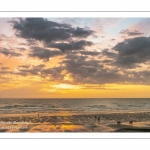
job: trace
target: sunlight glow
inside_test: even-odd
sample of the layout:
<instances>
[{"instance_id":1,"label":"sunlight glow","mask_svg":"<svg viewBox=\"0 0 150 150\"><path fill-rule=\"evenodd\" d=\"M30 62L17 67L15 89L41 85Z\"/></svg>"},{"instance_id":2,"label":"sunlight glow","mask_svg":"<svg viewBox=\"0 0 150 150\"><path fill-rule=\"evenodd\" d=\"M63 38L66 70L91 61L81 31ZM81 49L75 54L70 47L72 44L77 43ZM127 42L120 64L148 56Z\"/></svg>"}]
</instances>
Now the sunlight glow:
<instances>
[{"instance_id":1,"label":"sunlight glow","mask_svg":"<svg viewBox=\"0 0 150 150\"><path fill-rule=\"evenodd\" d=\"M56 84L58 85L54 85L52 86L56 89L80 89L80 87L75 85L65 84Z\"/></svg>"}]
</instances>

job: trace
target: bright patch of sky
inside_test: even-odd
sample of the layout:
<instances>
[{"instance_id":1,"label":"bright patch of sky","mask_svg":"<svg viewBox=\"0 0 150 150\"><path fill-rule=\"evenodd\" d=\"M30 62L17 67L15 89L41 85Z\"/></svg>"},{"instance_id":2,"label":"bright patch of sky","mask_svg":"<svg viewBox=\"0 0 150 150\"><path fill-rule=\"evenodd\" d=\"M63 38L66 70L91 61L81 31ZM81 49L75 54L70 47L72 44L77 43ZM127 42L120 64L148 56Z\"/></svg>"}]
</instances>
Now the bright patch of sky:
<instances>
[{"instance_id":1,"label":"bright patch of sky","mask_svg":"<svg viewBox=\"0 0 150 150\"><path fill-rule=\"evenodd\" d=\"M106 26L105 28L105 32L115 37L116 36L120 33L121 30L129 29L130 27L135 25L139 23L140 22L145 20L145 18L126 18L122 19L122 20L118 22L119 23L115 25L110 28L111 27Z\"/></svg>"}]
</instances>

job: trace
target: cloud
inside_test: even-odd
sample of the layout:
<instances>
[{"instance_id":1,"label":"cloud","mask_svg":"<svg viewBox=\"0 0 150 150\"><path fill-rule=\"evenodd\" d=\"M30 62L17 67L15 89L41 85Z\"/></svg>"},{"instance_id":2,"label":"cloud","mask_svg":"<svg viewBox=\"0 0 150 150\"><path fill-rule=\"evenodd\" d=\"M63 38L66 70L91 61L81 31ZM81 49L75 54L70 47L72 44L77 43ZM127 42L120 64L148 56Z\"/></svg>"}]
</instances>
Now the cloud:
<instances>
[{"instance_id":1,"label":"cloud","mask_svg":"<svg viewBox=\"0 0 150 150\"><path fill-rule=\"evenodd\" d=\"M1 70L9 70L11 68L7 67L1 67Z\"/></svg>"},{"instance_id":2,"label":"cloud","mask_svg":"<svg viewBox=\"0 0 150 150\"><path fill-rule=\"evenodd\" d=\"M101 52L91 51L80 51L80 54L86 55L95 56L100 55Z\"/></svg>"},{"instance_id":3,"label":"cloud","mask_svg":"<svg viewBox=\"0 0 150 150\"><path fill-rule=\"evenodd\" d=\"M15 46L16 47L13 47L9 50L12 51L19 50L20 52L23 51L27 50L27 49L23 47L19 47Z\"/></svg>"},{"instance_id":4,"label":"cloud","mask_svg":"<svg viewBox=\"0 0 150 150\"><path fill-rule=\"evenodd\" d=\"M150 81L148 81L150 78L150 71L137 71L139 72L135 71L137 70L131 71L125 68L128 66L124 66L121 64L123 68L118 67L118 63L121 63L119 62L115 62L119 60L100 60L91 58L87 55L68 54L67 56L66 54L66 58L62 63L63 65L65 70L67 71L66 73L70 74L73 80L72 79L72 83L77 84L106 84L110 83L125 84L150 84ZM108 66L109 64L109 67L104 66L105 62ZM120 56L117 56L113 58L116 59ZM106 54L107 54L108 50L105 50Z\"/></svg>"},{"instance_id":5,"label":"cloud","mask_svg":"<svg viewBox=\"0 0 150 150\"><path fill-rule=\"evenodd\" d=\"M14 73L16 74L24 76L31 75L40 76L40 77L45 79L46 77L50 77L50 79L48 80L59 81L59 80L63 81L64 75L60 73L64 70L64 67L61 66L52 68L45 68L46 66L45 64L41 64L36 66L32 65L29 70L29 68L26 67L28 66L19 66L18 68L18 72Z\"/></svg>"},{"instance_id":6,"label":"cloud","mask_svg":"<svg viewBox=\"0 0 150 150\"><path fill-rule=\"evenodd\" d=\"M141 21L139 21L135 24L130 27L131 30L136 30L140 31L144 33L144 35L149 36L150 34L149 25L150 27L150 18L142 18Z\"/></svg>"},{"instance_id":7,"label":"cloud","mask_svg":"<svg viewBox=\"0 0 150 150\"><path fill-rule=\"evenodd\" d=\"M75 68L79 66L80 66L80 67L84 65L85 66L97 66L99 62L99 60L91 59L93 60L86 60L88 59L88 55L80 56L79 56L75 54L67 54L65 58L67 59L62 62L68 64L66 65L72 67L72 68L76 67Z\"/></svg>"},{"instance_id":8,"label":"cloud","mask_svg":"<svg viewBox=\"0 0 150 150\"><path fill-rule=\"evenodd\" d=\"M2 55L13 57L13 56L16 57L22 56L22 54L18 53L15 52L6 48L0 48L0 53L4 54Z\"/></svg>"},{"instance_id":9,"label":"cloud","mask_svg":"<svg viewBox=\"0 0 150 150\"><path fill-rule=\"evenodd\" d=\"M18 72L12 72L3 67L0 72L2 74L6 74L8 73L20 75L27 76L27 75L38 76L44 79L49 80L65 82L71 82L75 84L96 84L119 83L136 83L145 84L149 83L150 77L150 71L129 71L128 68L132 69L137 66L150 60L150 37L132 37L137 36L144 34L136 30L131 31L129 30L122 30L120 33L124 36L131 36L130 39L126 39L123 41L117 44L111 49L106 49L100 50L103 48L95 47L89 50L89 47L94 45L93 41L88 41L86 38L94 35L94 31L87 28L72 27L71 25L64 23L59 23L51 21L41 18L27 18L25 19L20 19L17 21L12 22L13 27L16 31L16 35L19 37L26 39L27 40L19 39L20 47L15 50L21 51L28 50L28 56L46 61L55 56L63 55L64 59L57 65L61 65L58 67L49 68L46 63L35 66L31 65L21 65L22 63L17 67ZM12 49L0 48L0 52L6 56L22 56L18 53ZM70 81L65 81L64 77L67 73L73 79ZM110 38L107 42L116 41ZM100 36L100 38L105 38L105 36Z\"/></svg>"},{"instance_id":10,"label":"cloud","mask_svg":"<svg viewBox=\"0 0 150 150\"><path fill-rule=\"evenodd\" d=\"M26 43L21 43L18 45L25 46L26 46Z\"/></svg>"},{"instance_id":11,"label":"cloud","mask_svg":"<svg viewBox=\"0 0 150 150\"><path fill-rule=\"evenodd\" d=\"M56 48L62 51L63 52L71 50L81 50L82 49L83 50L85 46L89 46L93 45L93 43L89 41L81 40L79 41L72 41L68 43L53 43L47 44L47 46L52 48Z\"/></svg>"},{"instance_id":12,"label":"cloud","mask_svg":"<svg viewBox=\"0 0 150 150\"><path fill-rule=\"evenodd\" d=\"M17 47L18 50L23 51L27 49L23 47Z\"/></svg>"},{"instance_id":13,"label":"cloud","mask_svg":"<svg viewBox=\"0 0 150 150\"><path fill-rule=\"evenodd\" d=\"M38 76L44 79L48 79L50 81L60 81L64 83L79 84L79 85L84 84L99 84L101 85L110 83L114 83L123 84L121 83L128 84L150 84L149 80L150 78L150 72L148 71L130 71L127 69L121 68L117 66L119 65L113 62L117 60L103 60L95 59L95 55L94 54L92 58L91 56L93 55L80 55L77 52L73 54L71 52L70 54L66 53L65 58L60 64L61 65L57 67L49 68L45 65L47 64L41 64L36 66L32 65L22 65L18 66L18 72L13 72L13 74L16 74L26 76L30 75L34 76ZM66 82L64 78L66 74L69 74L72 79L73 80L67 81ZM5 74L10 73L12 73L4 70L0 72L1 74ZM106 67L103 63L109 63L110 67ZM109 49L105 49L106 55ZM113 57L116 58L120 56L118 56L117 57ZM65 70L65 74L63 73Z\"/></svg>"},{"instance_id":14,"label":"cloud","mask_svg":"<svg viewBox=\"0 0 150 150\"><path fill-rule=\"evenodd\" d=\"M37 46L38 45L36 40L32 39L27 39L27 44L25 45L32 46Z\"/></svg>"},{"instance_id":15,"label":"cloud","mask_svg":"<svg viewBox=\"0 0 150 150\"><path fill-rule=\"evenodd\" d=\"M69 55L65 57L68 58L62 62L65 66L65 70L67 70L67 73L71 73L72 78L74 79L73 81L74 83L78 83L97 84L113 83L118 82L116 83L123 82L124 75L119 74L117 69L109 69L104 67L102 62L99 60L91 59L90 60L88 56L77 56Z\"/></svg>"},{"instance_id":16,"label":"cloud","mask_svg":"<svg viewBox=\"0 0 150 150\"><path fill-rule=\"evenodd\" d=\"M136 38L129 39L123 40L125 41L118 43L115 47L114 45L113 50L117 51L118 53L115 59L116 59L116 64L122 66L131 67L135 67L135 65L146 62L150 60L150 37L134 37Z\"/></svg>"},{"instance_id":17,"label":"cloud","mask_svg":"<svg viewBox=\"0 0 150 150\"><path fill-rule=\"evenodd\" d=\"M63 66L58 66L60 67L49 68L43 69L41 73L41 77L45 78L45 77L49 76L51 79L51 80L55 81L54 80L56 81L61 80L59 81L63 81L64 77L64 75L60 73L65 69Z\"/></svg>"},{"instance_id":18,"label":"cloud","mask_svg":"<svg viewBox=\"0 0 150 150\"><path fill-rule=\"evenodd\" d=\"M71 30L73 37L81 38L85 38L89 36L94 34L94 31L89 29L90 28L85 28L75 27L77 28L72 28Z\"/></svg>"},{"instance_id":19,"label":"cloud","mask_svg":"<svg viewBox=\"0 0 150 150\"><path fill-rule=\"evenodd\" d=\"M89 36L93 36L95 32L86 27L84 28L76 27L72 27L70 24L53 22L43 18L26 18L24 19L18 19L18 21L11 21L13 27L16 31L16 35L19 37L26 39L27 43L26 46L30 46L31 51L30 49L29 56L32 57L36 57L45 61L49 61L49 58L54 57L59 55L63 55L62 51L63 52L83 50L88 46L92 46L94 44L93 42L84 40L84 38L86 38ZM44 47L40 47L42 46L38 44L43 41ZM26 43L22 43L23 45Z\"/></svg>"},{"instance_id":20,"label":"cloud","mask_svg":"<svg viewBox=\"0 0 150 150\"><path fill-rule=\"evenodd\" d=\"M116 55L116 53L112 52L109 51L109 49L106 49L102 50L101 54L102 56L106 56L110 58L114 58Z\"/></svg>"},{"instance_id":21,"label":"cloud","mask_svg":"<svg viewBox=\"0 0 150 150\"><path fill-rule=\"evenodd\" d=\"M30 57L36 57L40 59L44 59L42 60L47 61L50 60L48 59L55 56L62 55L62 52L60 51L52 50L44 48L38 47L32 47L32 49L30 53L29 54Z\"/></svg>"},{"instance_id":22,"label":"cloud","mask_svg":"<svg viewBox=\"0 0 150 150\"><path fill-rule=\"evenodd\" d=\"M136 30L132 31L129 31L127 28L126 30L122 30L120 33L120 34L124 34L130 36L136 36L144 34L145 33L142 33Z\"/></svg>"},{"instance_id":23,"label":"cloud","mask_svg":"<svg viewBox=\"0 0 150 150\"><path fill-rule=\"evenodd\" d=\"M142 84L147 85L149 85L150 83L150 71L149 70L139 71L135 71L137 70L133 71L127 71L129 77L130 75L130 78L125 82L129 82L133 84L141 84L142 86Z\"/></svg>"},{"instance_id":24,"label":"cloud","mask_svg":"<svg viewBox=\"0 0 150 150\"><path fill-rule=\"evenodd\" d=\"M42 64L36 66L32 65L32 67L30 70L28 66L28 69L27 66L19 66L18 68L18 72L15 74L19 74L25 76L30 74L35 75L39 75L39 74L41 71L45 66L46 65Z\"/></svg>"},{"instance_id":25,"label":"cloud","mask_svg":"<svg viewBox=\"0 0 150 150\"><path fill-rule=\"evenodd\" d=\"M30 66L31 65L21 65L17 67L21 68L25 68L28 69Z\"/></svg>"},{"instance_id":26,"label":"cloud","mask_svg":"<svg viewBox=\"0 0 150 150\"><path fill-rule=\"evenodd\" d=\"M116 39L111 39L111 41L114 41Z\"/></svg>"},{"instance_id":27,"label":"cloud","mask_svg":"<svg viewBox=\"0 0 150 150\"><path fill-rule=\"evenodd\" d=\"M61 41L68 40L72 38L85 38L89 36L94 34L94 31L86 28L82 28L78 27L74 28L70 25L68 24L58 23L51 21L46 20L48 19L40 18L27 18L23 19L19 19L18 21L12 21L13 28L17 30L16 35L23 38L28 39L34 39L40 41L44 41L47 43L54 41Z\"/></svg>"},{"instance_id":28,"label":"cloud","mask_svg":"<svg viewBox=\"0 0 150 150\"><path fill-rule=\"evenodd\" d=\"M14 74L12 73L14 72L10 71L5 70L7 71L3 70L1 72L0 70L0 74Z\"/></svg>"},{"instance_id":29,"label":"cloud","mask_svg":"<svg viewBox=\"0 0 150 150\"><path fill-rule=\"evenodd\" d=\"M112 66L113 60L107 59L106 59L101 61L102 63L111 64Z\"/></svg>"}]
</instances>

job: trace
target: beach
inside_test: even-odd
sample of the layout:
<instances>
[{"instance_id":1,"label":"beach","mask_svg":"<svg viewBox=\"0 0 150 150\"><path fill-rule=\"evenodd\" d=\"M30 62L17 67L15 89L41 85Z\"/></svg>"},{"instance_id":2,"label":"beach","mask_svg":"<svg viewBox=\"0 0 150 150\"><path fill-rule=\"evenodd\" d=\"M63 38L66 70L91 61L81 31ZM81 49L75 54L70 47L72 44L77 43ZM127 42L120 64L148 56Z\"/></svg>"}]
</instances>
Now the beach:
<instances>
[{"instance_id":1,"label":"beach","mask_svg":"<svg viewBox=\"0 0 150 150\"><path fill-rule=\"evenodd\" d=\"M83 114L78 114L80 113L72 114L52 114L44 113L39 114L35 113L31 114L1 114L0 117L0 132L81 132L79 133L86 132L99 132L150 132L150 112L128 113L120 112L118 113L107 113L87 114L89 113Z\"/></svg>"},{"instance_id":2,"label":"beach","mask_svg":"<svg viewBox=\"0 0 150 150\"><path fill-rule=\"evenodd\" d=\"M150 99L99 99L95 99L90 99L0 99L0 132L49 132L47 133L54 132L82 132L80 133L87 132L93 133L108 132L149 132L150 128Z\"/></svg>"}]
</instances>

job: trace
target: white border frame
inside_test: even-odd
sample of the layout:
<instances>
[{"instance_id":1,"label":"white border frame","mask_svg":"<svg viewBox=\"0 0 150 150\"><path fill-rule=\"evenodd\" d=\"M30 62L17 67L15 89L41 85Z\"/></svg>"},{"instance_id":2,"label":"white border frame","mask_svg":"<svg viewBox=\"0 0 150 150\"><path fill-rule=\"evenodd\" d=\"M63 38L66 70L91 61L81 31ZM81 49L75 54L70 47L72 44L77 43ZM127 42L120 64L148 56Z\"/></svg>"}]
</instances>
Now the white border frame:
<instances>
[{"instance_id":1,"label":"white border frame","mask_svg":"<svg viewBox=\"0 0 150 150\"><path fill-rule=\"evenodd\" d=\"M51 17L55 18L60 17L64 18L65 17L69 17L74 18L72 17L80 18L84 17L93 18L99 17L100 18L122 18L126 17L131 18L141 18L139 17L149 18L150 16L150 11L137 12L129 11L131 12L117 11L113 12L109 11L102 12L98 11L97 12L91 11L73 12L73 11L68 12L64 11L55 12L45 11L37 11L27 12L23 11L17 12L13 12L3 11L3 9L0 13L0 17L3 18L8 18L13 17L11 18L18 17ZM52 133L0 133L0 139L150 139L150 134L148 133L100 133L102 132L98 133L54 133L50 132Z\"/></svg>"},{"instance_id":2,"label":"white border frame","mask_svg":"<svg viewBox=\"0 0 150 150\"><path fill-rule=\"evenodd\" d=\"M143 18L149 18L150 16L150 11L138 11L140 12L134 11L127 11L129 12L121 11L29 11L31 12L23 11L12 11L14 12L6 11L0 11L0 17L3 18L8 18L13 17L11 18L18 17L37 17L54 18L58 18L56 17L63 18L68 17L72 18L76 17L77 18L110 18Z\"/></svg>"}]
</instances>

